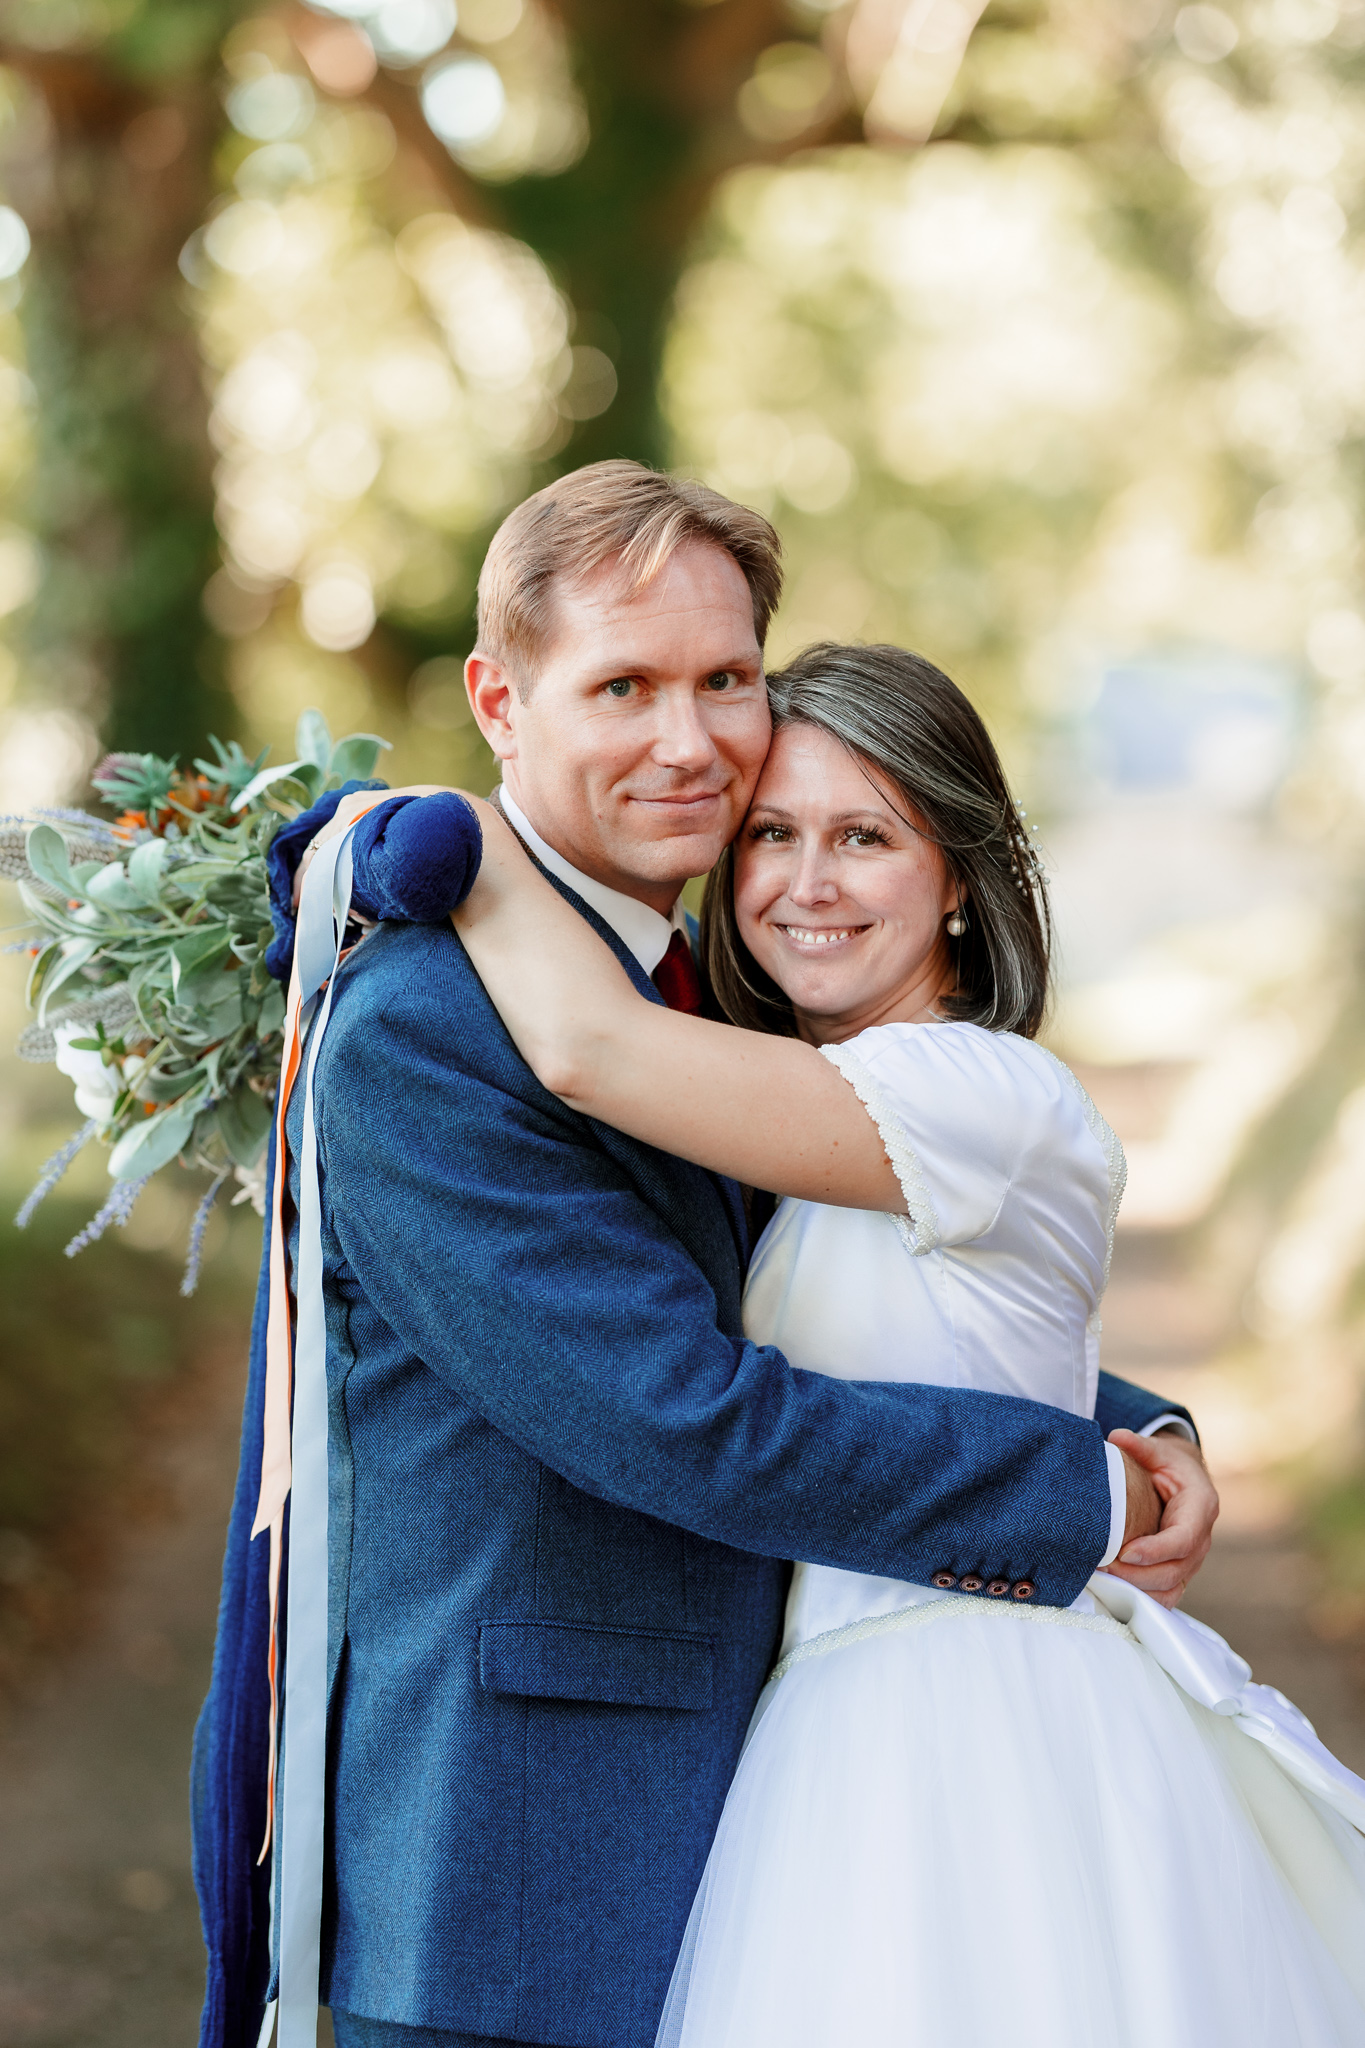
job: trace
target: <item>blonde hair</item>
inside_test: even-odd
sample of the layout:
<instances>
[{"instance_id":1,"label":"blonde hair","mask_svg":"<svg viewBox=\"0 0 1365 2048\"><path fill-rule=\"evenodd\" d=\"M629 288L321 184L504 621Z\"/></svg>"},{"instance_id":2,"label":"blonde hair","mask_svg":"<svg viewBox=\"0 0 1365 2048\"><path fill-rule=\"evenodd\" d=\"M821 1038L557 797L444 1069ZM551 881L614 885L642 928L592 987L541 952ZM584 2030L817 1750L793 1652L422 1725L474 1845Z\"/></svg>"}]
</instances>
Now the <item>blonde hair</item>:
<instances>
[{"instance_id":1,"label":"blonde hair","mask_svg":"<svg viewBox=\"0 0 1365 2048\"><path fill-rule=\"evenodd\" d=\"M534 494L507 516L491 542L478 583L478 651L517 670L528 680L533 675L552 631L554 588L558 578L582 579L614 557L631 577L633 591L648 585L682 544L703 541L729 552L744 576L751 592L756 636L761 648L781 593L781 543L773 526L760 515L696 481L668 476L629 460L609 460L579 468Z\"/></svg>"}]
</instances>

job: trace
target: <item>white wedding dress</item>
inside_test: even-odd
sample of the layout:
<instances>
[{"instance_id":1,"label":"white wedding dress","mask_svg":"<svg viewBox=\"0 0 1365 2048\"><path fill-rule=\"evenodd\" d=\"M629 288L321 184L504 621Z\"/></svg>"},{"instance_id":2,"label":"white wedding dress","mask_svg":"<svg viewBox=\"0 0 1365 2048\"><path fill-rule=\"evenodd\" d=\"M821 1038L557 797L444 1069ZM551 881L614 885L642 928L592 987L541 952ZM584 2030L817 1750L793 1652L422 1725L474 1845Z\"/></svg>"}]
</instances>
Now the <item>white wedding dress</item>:
<instances>
[{"instance_id":1,"label":"white wedding dress","mask_svg":"<svg viewBox=\"0 0 1365 2048\"><path fill-rule=\"evenodd\" d=\"M778 1668L760 1702L695 1903L660 2029L659 2048L1363 2048L1365 2027L1365 1786L1318 1745L1307 1723L1209 1631L1101 1574L1065 1613L1016 1596L912 1585L798 1563ZM1098 1370L1098 1315L1124 1170L1119 1144L1069 1071L1035 1043L961 1023L879 1026L828 1052L876 1120L907 1196L910 1220L784 1200L758 1248L745 1294L745 1330L803 1367L857 1379L910 1379L1019 1395L1093 1414Z\"/></svg>"}]
</instances>

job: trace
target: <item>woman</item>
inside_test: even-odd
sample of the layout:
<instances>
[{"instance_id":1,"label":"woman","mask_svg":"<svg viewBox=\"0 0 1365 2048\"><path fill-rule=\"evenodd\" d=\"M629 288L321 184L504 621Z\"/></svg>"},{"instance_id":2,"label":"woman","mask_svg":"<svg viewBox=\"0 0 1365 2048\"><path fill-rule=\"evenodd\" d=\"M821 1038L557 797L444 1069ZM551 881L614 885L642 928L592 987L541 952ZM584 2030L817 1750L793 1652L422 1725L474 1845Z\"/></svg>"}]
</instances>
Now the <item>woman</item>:
<instances>
[{"instance_id":1,"label":"woman","mask_svg":"<svg viewBox=\"0 0 1365 2048\"><path fill-rule=\"evenodd\" d=\"M1030 1586L964 1574L924 1588L798 1563L778 1668L760 1704L701 1885L659 2034L667 2048L1094 2048L1161 2041L1169 2048L1339 2048L1365 2040L1365 1842L1343 1813L1365 1818L1365 1792L1208 1631L1101 1577L1066 1614L1029 1604ZM1047 995L1048 931L1044 884L987 733L962 693L928 663L893 649L820 647L771 679L775 739L744 830L708 884L702 943L713 989L737 1029L664 1009L637 992L611 953L522 855L506 824L483 805L483 871L454 923L518 1047L547 1087L590 1116L782 1198L752 1261L745 1329L809 1369L969 1385L1093 1412L1102 1295L1124 1170L1119 1144L1067 1069L1034 1042Z\"/></svg>"}]
</instances>

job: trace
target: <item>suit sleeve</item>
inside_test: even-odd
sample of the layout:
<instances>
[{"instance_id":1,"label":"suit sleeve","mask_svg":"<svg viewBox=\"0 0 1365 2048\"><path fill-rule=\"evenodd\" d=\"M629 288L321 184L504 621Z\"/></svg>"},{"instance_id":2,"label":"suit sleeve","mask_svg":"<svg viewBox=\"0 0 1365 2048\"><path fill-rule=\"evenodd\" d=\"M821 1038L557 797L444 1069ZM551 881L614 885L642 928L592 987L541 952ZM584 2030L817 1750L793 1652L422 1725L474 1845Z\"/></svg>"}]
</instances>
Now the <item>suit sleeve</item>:
<instances>
[{"instance_id":1,"label":"suit sleeve","mask_svg":"<svg viewBox=\"0 0 1365 2048\"><path fill-rule=\"evenodd\" d=\"M400 1001L347 1030L341 1004L319 1067L325 1210L354 1278L409 1349L494 1427L581 1489L749 1552L820 1562L923 1583L941 1571L1032 1580L1042 1603L1068 1605L1085 1583L1109 1540L1110 1490L1102 1435L1095 1423L1038 1403L972 1390L846 1381L792 1368L780 1352L723 1333L707 1276L648 1199L647 1177L629 1173L592 1128L526 1078L524 1094L491 1085L414 1025L415 1005ZM413 966L432 1009L446 980L432 956Z\"/></svg>"},{"instance_id":2,"label":"suit sleeve","mask_svg":"<svg viewBox=\"0 0 1365 2048\"><path fill-rule=\"evenodd\" d=\"M1099 1378L1095 1418L1105 1435L1117 1428L1125 1428L1137 1434L1145 1434L1154 1422L1167 1418L1178 1419L1186 1424L1195 1443L1200 1441L1192 1415L1185 1406L1136 1386L1102 1370Z\"/></svg>"}]
</instances>

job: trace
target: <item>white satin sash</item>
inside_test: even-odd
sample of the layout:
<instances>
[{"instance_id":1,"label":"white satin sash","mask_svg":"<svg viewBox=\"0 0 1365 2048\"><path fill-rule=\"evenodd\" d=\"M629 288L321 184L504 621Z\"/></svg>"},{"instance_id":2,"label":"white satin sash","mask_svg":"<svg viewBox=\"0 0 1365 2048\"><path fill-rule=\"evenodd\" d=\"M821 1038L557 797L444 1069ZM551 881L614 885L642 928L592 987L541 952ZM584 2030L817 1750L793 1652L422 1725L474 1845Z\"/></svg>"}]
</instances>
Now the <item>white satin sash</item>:
<instances>
[{"instance_id":1,"label":"white satin sash","mask_svg":"<svg viewBox=\"0 0 1365 2048\"><path fill-rule=\"evenodd\" d=\"M1088 1582L1087 1591L1103 1611L1126 1625L1138 1641L1190 1698L1218 1715L1232 1719L1244 1733L1264 1746L1291 1777L1365 1833L1365 1783L1323 1745L1303 1713L1277 1689L1251 1681L1251 1668L1212 1628L1177 1609L1170 1610L1121 1579L1099 1572Z\"/></svg>"}]
</instances>

